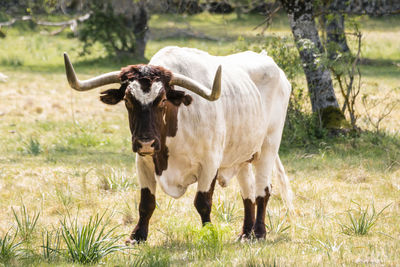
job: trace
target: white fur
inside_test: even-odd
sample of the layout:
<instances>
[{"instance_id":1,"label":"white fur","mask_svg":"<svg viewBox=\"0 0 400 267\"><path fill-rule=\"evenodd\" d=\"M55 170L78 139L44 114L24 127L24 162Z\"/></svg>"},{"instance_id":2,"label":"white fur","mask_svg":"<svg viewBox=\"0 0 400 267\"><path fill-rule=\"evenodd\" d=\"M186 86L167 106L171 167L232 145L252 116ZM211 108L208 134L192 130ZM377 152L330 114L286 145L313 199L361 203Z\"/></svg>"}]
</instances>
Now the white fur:
<instances>
[{"instance_id":1,"label":"white fur","mask_svg":"<svg viewBox=\"0 0 400 267\"><path fill-rule=\"evenodd\" d=\"M141 88L140 83L136 80L134 80L128 85L129 91L141 104L146 105L150 103L152 103L162 90L163 86L162 82L154 82L151 86L150 91L145 93Z\"/></svg>"},{"instance_id":2,"label":"white fur","mask_svg":"<svg viewBox=\"0 0 400 267\"><path fill-rule=\"evenodd\" d=\"M178 130L175 137L167 137L166 144L169 150L168 167L160 176L154 175L154 167L137 161L140 166L139 180L157 181L166 193L176 198L184 194L188 186L198 181L197 190L203 192L209 190L212 181L217 173L219 182L226 185L232 177L237 176L243 198L250 198L253 202L257 196L265 196L265 187L271 188L271 180L272 170L276 166L278 171L282 192L288 208L292 207L290 185L278 156L279 149L291 87L283 72L265 52L258 54L250 51L226 56L212 56L205 52L196 49L172 47L167 47L154 54L149 64L164 67L173 72L177 72L192 78L210 88L218 66L222 64L222 88L221 96L217 101L211 102L206 100L183 88L176 87L177 90L182 90L193 97L192 103L188 106L180 105L178 113ZM254 155L254 158L250 165L248 162ZM255 175L253 174L252 165L254 166Z\"/></svg>"}]
</instances>

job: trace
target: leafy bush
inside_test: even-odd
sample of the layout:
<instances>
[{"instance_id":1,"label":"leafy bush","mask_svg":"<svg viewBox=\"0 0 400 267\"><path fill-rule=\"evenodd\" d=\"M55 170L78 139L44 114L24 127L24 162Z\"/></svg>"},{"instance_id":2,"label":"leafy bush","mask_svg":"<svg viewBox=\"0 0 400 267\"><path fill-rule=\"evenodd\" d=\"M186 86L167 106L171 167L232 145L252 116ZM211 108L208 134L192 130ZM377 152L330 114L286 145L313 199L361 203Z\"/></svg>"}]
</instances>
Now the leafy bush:
<instances>
[{"instance_id":1,"label":"leafy bush","mask_svg":"<svg viewBox=\"0 0 400 267\"><path fill-rule=\"evenodd\" d=\"M80 28L79 33L79 39L84 43L83 54L89 53L91 47L97 42L103 44L108 54L111 55L125 53L129 53L133 54L135 51L135 37L133 31L126 27L127 23L122 16L115 15L110 1L90 1L90 9L92 13L89 19L84 22Z\"/></svg>"}]
</instances>

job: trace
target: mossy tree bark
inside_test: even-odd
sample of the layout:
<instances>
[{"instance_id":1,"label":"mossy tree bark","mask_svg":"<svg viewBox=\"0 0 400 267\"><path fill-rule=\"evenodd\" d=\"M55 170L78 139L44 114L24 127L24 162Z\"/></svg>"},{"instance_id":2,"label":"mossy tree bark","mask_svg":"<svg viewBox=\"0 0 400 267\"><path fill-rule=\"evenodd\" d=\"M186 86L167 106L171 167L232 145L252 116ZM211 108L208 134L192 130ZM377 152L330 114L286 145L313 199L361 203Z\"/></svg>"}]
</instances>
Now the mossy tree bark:
<instances>
[{"instance_id":1,"label":"mossy tree bark","mask_svg":"<svg viewBox=\"0 0 400 267\"><path fill-rule=\"evenodd\" d=\"M340 110L336 96L333 87L330 71L324 66L318 63L320 56L324 51L314 19L313 8L313 0L280 0L284 8L288 15L289 21L296 45L299 51L307 81L310 98L313 112L317 113L323 126L327 128L340 128L343 115Z\"/></svg>"}]
</instances>

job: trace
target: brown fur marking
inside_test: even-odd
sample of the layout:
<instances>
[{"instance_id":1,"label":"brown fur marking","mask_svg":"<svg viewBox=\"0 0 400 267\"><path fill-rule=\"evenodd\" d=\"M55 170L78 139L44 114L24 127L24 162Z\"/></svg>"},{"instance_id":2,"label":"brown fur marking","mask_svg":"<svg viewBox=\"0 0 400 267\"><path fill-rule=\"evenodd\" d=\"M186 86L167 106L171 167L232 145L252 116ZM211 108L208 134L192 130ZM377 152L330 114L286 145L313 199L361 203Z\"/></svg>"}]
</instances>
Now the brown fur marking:
<instances>
[{"instance_id":1,"label":"brown fur marking","mask_svg":"<svg viewBox=\"0 0 400 267\"><path fill-rule=\"evenodd\" d=\"M256 199L257 209L257 213L256 220L254 226L254 233L257 239L258 238L265 238L266 234L265 220L265 216L267 204L270 196L270 192L267 186L265 189L265 193L266 193L265 197L257 197Z\"/></svg>"},{"instance_id":2,"label":"brown fur marking","mask_svg":"<svg viewBox=\"0 0 400 267\"><path fill-rule=\"evenodd\" d=\"M243 238L250 238L254 226L255 220L255 203L253 202L249 199L241 199L243 200L244 210L244 219L242 231L241 236Z\"/></svg>"},{"instance_id":3,"label":"brown fur marking","mask_svg":"<svg viewBox=\"0 0 400 267\"><path fill-rule=\"evenodd\" d=\"M148 188L142 188L141 191L141 198L139 206L139 221L138 223L132 232L130 236L130 240L127 241L128 244L132 241L138 241L136 242L146 241L148 233L148 229L149 221L154 211L156 206L155 197L150 191Z\"/></svg>"},{"instance_id":4,"label":"brown fur marking","mask_svg":"<svg viewBox=\"0 0 400 267\"><path fill-rule=\"evenodd\" d=\"M203 227L206 223L211 223L210 215L212 206L212 198L216 181L217 175L216 175L211 184L209 191L205 192L197 192L194 201L195 208L196 208L201 217Z\"/></svg>"}]
</instances>

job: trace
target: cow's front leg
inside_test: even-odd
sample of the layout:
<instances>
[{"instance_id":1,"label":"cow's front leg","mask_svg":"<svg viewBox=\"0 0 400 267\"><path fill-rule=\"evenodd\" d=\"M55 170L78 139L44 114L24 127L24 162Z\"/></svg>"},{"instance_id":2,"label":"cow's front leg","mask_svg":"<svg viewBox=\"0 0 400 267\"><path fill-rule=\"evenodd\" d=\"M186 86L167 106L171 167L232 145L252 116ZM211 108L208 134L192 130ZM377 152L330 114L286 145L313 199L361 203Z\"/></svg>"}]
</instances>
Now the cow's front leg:
<instances>
[{"instance_id":1,"label":"cow's front leg","mask_svg":"<svg viewBox=\"0 0 400 267\"><path fill-rule=\"evenodd\" d=\"M137 156L137 166L138 178L141 189L140 195L139 212L139 220L136 226L132 232L129 239L126 242L127 245L131 244L135 244L147 240L150 219L155 209L156 205L155 198L156 182L154 176L153 166L151 161L148 161L142 157Z\"/></svg>"},{"instance_id":2,"label":"cow's front leg","mask_svg":"<svg viewBox=\"0 0 400 267\"><path fill-rule=\"evenodd\" d=\"M148 234L148 228L150 219L154 211L156 206L155 199L155 195L152 194L148 188L142 188L141 191L141 197L139 207L139 220L136 226L132 232L130 236L130 240L127 242L131 243L138 243L142 241L146 241Z\"/></svg>"},{"instance_id":3,"label":"cow's front leg","mask_svg":"<svg viewBox=\"0 0 400 267\"><path fill-rule=\"evenodd\" d=\"M206 223L209 223L211 222L210 216L212 207L212 198L214 190L217 175L215 177L211 182L211 183L208 182L209 186L207 186L207 181L199 181L198 188L194 201L194 205L196 208L201 217L203 227Z\"/></svg>"}]
</instances>

